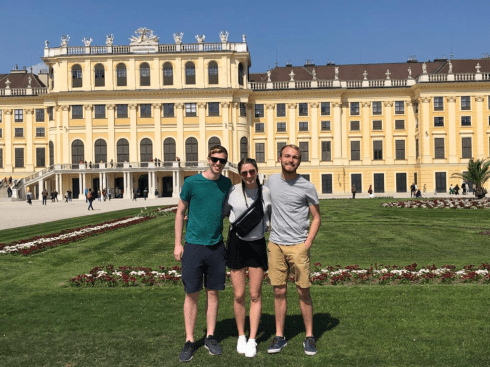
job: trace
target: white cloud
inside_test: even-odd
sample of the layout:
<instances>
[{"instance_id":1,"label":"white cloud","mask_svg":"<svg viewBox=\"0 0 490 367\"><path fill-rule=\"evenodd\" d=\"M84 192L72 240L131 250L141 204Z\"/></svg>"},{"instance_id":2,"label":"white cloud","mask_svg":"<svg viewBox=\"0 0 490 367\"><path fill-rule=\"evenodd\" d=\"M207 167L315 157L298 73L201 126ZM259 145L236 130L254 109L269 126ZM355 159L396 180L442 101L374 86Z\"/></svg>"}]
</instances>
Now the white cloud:
<instances>
[{"instance_id":1,"label":"white cloud","mask_svg":"<svg viewBox=\"0 0 490 367\"><path fill-rule=\"evenodd\" d=\"M28 70L29 72L32 66L32 71L34 74L38 74L42 71L46 72L48 70L48 66L41 62L41 63L36 64L29 67L28 66Z\"/></svg>"}]
</instances>

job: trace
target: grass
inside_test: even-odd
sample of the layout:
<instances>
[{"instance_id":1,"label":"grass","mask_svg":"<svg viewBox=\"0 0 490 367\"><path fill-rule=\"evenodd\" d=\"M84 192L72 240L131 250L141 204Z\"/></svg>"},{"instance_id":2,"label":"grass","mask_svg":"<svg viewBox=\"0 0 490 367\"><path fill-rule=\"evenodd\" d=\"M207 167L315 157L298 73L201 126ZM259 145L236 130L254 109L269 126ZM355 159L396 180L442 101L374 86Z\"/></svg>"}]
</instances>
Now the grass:
<instances>
[{"instance_id":1,"label":"grass","mask_svg":"<svg viewBox=\"0 0 490 367\"><path fill-rule=\"evenodd\" d=\"M173 216L167 216L103 234L27 257L7 255L0 256L0 358L2 366L179 366L178 355L185 338L182 311L184 293L181 286L121 288L72 288L67 280L98 265L170 266L177 264L173 259ZM289 307L286 334L289 344L279 355L267 355L266 351L274 332L273 296L270 287L264 286L263 314L258 341L259 354L252 361L236 353L236 328L232 310L233 294L231 287L222 292L217 332L224 350L223 356L209 356L202 346L205 329L204 296L201 301L196 333L200 346L191 364L197 366L283 365L290 366L490 366L490 317L488 313L489 286L466 285L369 286L313 286L312 291L315 309L314 321L319 353L313 357L306 357L302 350L304 331L295 289L289 287ZM461 266L489 261L490 238L478 233L490 229L490 219L486 210L433 210L384 208L380 206L383 200L330 200L321 202L322 227L312 250L312 260L327 265L358 265L365 267L375 263L406 265L411 263ZM50 223L45 233L126 216L128 210ZM2 243L38 234L39 226L23 228L24 237L17 229L0 231Z\"/></svg>"}]
</instances>

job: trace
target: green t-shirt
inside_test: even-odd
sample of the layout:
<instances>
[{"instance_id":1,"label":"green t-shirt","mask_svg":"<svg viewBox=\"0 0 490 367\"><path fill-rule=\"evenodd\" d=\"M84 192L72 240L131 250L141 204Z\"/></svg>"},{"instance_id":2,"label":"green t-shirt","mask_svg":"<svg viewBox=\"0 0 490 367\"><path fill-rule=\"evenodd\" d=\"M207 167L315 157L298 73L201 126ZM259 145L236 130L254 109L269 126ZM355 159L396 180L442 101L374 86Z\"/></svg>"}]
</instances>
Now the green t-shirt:
<instances>
[{"instance_id":1,"label":"green t-shirt","mask_svg":"<svg viewBox=\"0 0 490 367\"><path fill-rule=\"evenodd\" d=\"M218 180L207 180L202 174L198 174L185 179L183 187L180 196L181 199L189 204L185 241L189 243L200 245L214 245L223 239L222 234L223 229L222 210L223 203L232 184L230 179L221 175Z\"/></svg>"}]
</instances>

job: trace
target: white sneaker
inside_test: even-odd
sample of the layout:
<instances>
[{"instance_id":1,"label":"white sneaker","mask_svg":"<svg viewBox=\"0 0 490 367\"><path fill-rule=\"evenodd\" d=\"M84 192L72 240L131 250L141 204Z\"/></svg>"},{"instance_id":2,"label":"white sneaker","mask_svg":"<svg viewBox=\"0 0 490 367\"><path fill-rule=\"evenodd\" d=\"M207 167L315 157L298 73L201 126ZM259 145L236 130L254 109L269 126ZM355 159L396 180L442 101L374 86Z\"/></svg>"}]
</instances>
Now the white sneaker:
<instances>
[{"instance_id":1,"label":"white sneaker","mask_svg":"<svg viewBox=\"0 0 490 367\"><path fill-rule=\"evenodd\" d=\"M257 347L256 349L257 344L255 341L251 340L249 340L246 345L245 356L251 358L255 357L255 356L257 352Z\"/></svg>"},{"instance_id":2,"label":"white sneaker","mask_svg":"<svg viewBox=\"0 0 490 367\"><path fill-rule=\"evenodd\" d=\"M244 335L243 337L239 337L237 343L237 352L240 354L244 354L246 353L247 341L246 337Z\"/></svg>"}]
</instances>

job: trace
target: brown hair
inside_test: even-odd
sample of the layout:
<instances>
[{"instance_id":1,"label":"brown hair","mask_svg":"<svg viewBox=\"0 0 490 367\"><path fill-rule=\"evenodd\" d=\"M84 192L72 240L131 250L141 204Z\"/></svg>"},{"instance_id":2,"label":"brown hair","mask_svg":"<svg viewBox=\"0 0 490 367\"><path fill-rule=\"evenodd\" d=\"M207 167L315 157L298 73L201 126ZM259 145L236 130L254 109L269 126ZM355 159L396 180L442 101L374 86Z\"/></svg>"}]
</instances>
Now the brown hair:
<instances>
[{"instance_id":1,"label":"brown hair","mask_svg":"<svg viewBox=\"0 0 490 367\"><path fill-rule=\"evenodd\" d=\"M282 147L280 152L279 157L282 157L283 150L286 148L291 148L295 150L299 153L299 159L301 162L301 156L302 156L300 148L296 145L292 144L289 144Z\"/></svg>"},{"instance_id":2,"label":"brown hair","mask_svg":"<svg viewBox=\"0 0 490 367\"><path fill-rule=\"evenodd\" d=\"M228 158L228 154L227 149L220 145L214 145L209 149L208 158L210 158L212 154L220 153L224 153Z\"/></svg>"}]
</instances>

